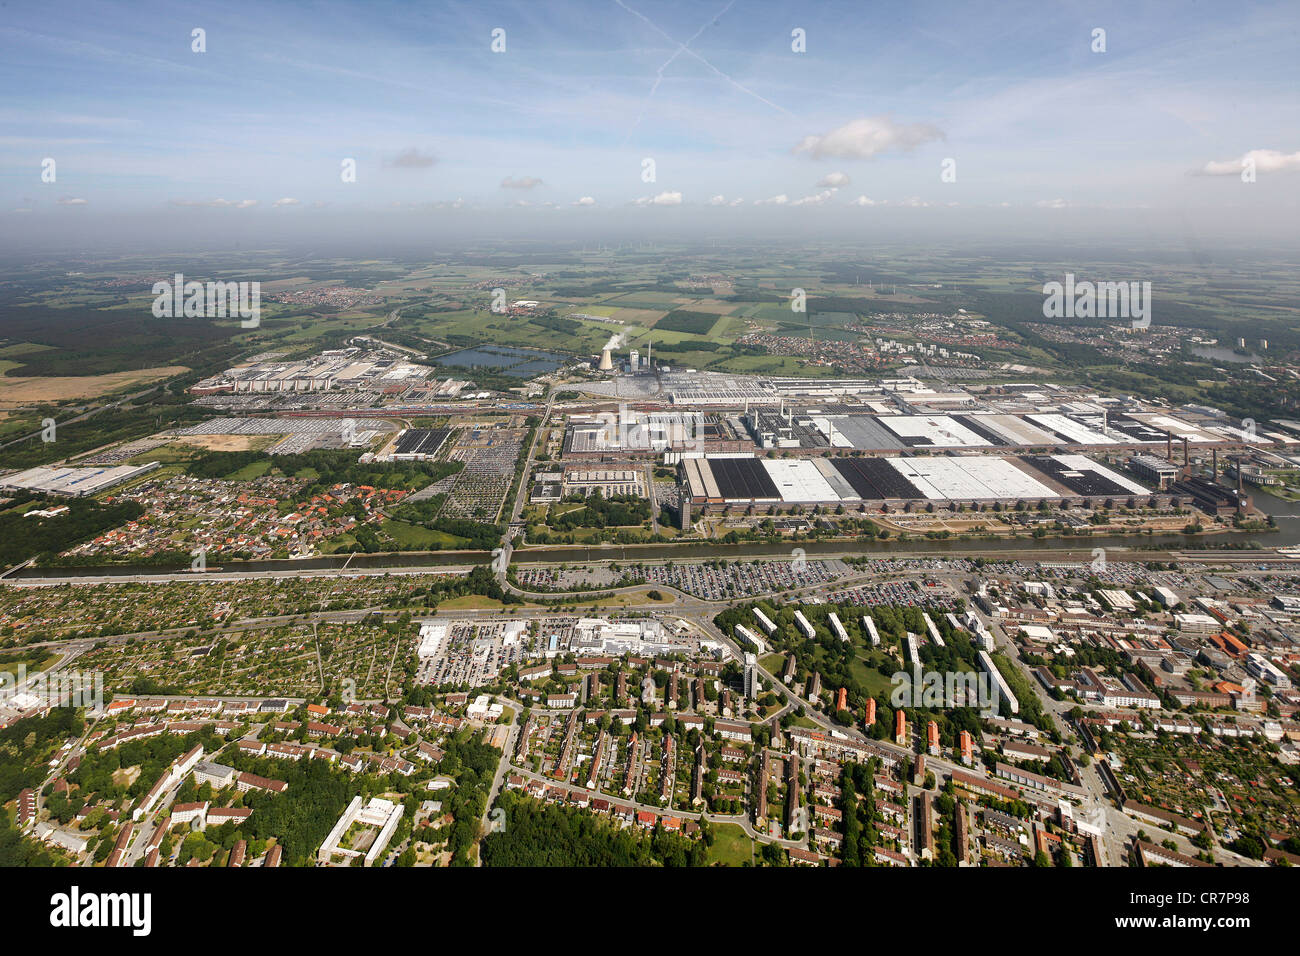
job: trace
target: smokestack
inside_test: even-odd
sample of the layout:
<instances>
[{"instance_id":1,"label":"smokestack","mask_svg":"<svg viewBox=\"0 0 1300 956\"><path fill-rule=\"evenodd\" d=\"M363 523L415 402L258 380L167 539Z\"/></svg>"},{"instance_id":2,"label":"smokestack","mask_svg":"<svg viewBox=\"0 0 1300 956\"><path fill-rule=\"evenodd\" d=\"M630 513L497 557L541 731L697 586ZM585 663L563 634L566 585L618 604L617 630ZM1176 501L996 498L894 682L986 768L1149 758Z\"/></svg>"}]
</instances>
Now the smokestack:
<instances>
[{"instance_id":1,"label":"smokestack","mask_svg":"<svg viewBox=\"0 0 1300 956\"><path fill-rule=\"evenodd\" d=\"M1189 466L1189 452L1188 439L1185 435L1182 440L1183 442L1184 466Z\"/></svg>"},{"instance_id":2,"label":"smokestack","mask_svg":"<svg viewBox=\"0 0 1300 956\"><path fill-rule=\"evenodd\" d=\"M1217 483L1218 470L1217 463L1217 447L1212 450L1212 480Z\"/></svg>"},{"instance_id":3,"label":"smokestack","mask_svg":"<svg viewBox=\"0 0 1300 956\"><path fill-rule=\"evenodd\" d=\"M1167 460L1172 464L1173 460L1172 447L1172 432L1167 430L1166 433L1167 444L1166 455Z\"/></svg>"}]
</instances>

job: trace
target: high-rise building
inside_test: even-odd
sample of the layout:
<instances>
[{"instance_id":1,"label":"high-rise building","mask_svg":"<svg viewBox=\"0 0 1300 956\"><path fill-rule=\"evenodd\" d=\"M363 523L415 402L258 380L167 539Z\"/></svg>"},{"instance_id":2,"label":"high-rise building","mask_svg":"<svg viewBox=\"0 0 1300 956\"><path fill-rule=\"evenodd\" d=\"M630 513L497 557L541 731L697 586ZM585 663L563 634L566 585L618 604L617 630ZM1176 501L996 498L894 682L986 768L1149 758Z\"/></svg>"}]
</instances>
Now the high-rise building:
<instances>
[{"instance_id":1,"label":"high-rise building","mask_svg":"<svg viewBox=\"0 0 1300 956\"><path fill-rule=\"evenodd\" d=\"M744 678L744 692L747 699L756 699L758 691L758 675L759 671L756 654L746 653L745 657Z\"/></svg>"}]
</instances>

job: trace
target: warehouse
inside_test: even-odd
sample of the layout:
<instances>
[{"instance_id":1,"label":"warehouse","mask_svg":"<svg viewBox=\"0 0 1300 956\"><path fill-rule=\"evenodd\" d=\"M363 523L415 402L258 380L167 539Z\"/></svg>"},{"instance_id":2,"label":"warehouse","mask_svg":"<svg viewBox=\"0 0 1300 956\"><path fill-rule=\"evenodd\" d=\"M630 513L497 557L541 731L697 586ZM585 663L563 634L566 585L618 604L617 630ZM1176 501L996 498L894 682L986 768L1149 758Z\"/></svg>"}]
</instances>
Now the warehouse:
<instances>
[{"instance_id":1,"label":"warehouse","mask_svg":"<svg viewBox=\"0 0 1300 956\"><path fill-rule=\"evenodd\" d=\"M1141 496L1145 503L1153 493L1135 481L1081 455L1029 456L1019 457L986 455L792 459L764 459L741 455L683 457L678 464L679 481L688 500L700 505L749 505L772 508L784 506L895 503L909 507L915 502L944 503L1036 503L1101 505L1111 499Z\"/></svg>"},{"instance_id":2,"label":"warehouse","mask_svg":"<svg viewBox=\"0 0 1300 956\"><path fill-rule=\"evenodd\" d=\"M844 497L836 491L818 469L818 462L806 459L762 462L760 466L766 470L783 502L792 503L811 503L838 500Z\"/></svg>"},{"instance_id":3,"label":"warehouse","mask_svg":"<svg viewBox=\"0 0 1300 956\"><path fill-rule=\"evenodd\" d=\"M968 458L889 458L890 463L929 500L1038 499L1059 497L1052 489L1017 468L1007 459L990 457Z\"/></svg>"},{"instance_id":4,"label":"warehouse","mask_svg":"<svg viewBox=\"0 0 1300 956\"><path fill-rule=\"evenodd\" d=\"M1146 495L1150 492L1141 485L1081 455L1028 456L1021 460L1059 482L1075 494L1089 496Z\"/></svg>"},{"instance_id":5,"label":"warehouse","mask_svg":"<svg viewBox=\"0 0 1300 956\"><path fill-rule=\"evenodd\" d=\"M1033 414L1026 416L1032 421L1057 434L1066 444L1103 445L1115 443L1115 440L1100 432L1064 415L1058 414Z\"/></svg>"},{"instance_id":6,"label":"warehouse","mask_svg":"<svg viewBox=\"0 0 1300 956\"><path fill-rule=\"evenodd\" d=\"M975 420L985 430L1002 439L1006 444L1016 446L1053 445L1059 443L1057 436L1036 426L1017 415L1004 414L964 416L968 420Z\"/></svg>"},{"instance_id":7,"label":"warehouse","mask_svg":"<svg viewBox=\"0 0 1300 956\"><path fill-rule=\"evenodd\" d=\"M564 496L575 494L590 496L598 493L604 497L624 496L647 497L643 471L632 468L610 469L581 467L566 469L563 474L562 487Z\"/></svg>"},{"instance_id":8,"label":"warehouse","mask_svg":"<svg viewBox=\"0 0 1300 956\"><path fill-rule=\"evenodd\" d=\"M87 497L159 468L160 462L153 462L138 466L84 467L50 466L36 467L0 478L0 491L26 491L71 497Z\"/></svg>"},{"instance_id":9,"label":"warehouse","mask_svg":"<svg viewBox=\"0 0 1300 956\"><path fill-rule=\"evenodd\" d=\"M916 500L924 497L920 490L908 480L884 458L845 458L833 460L833 465L851 486L858 498L865 500Z\"/></svg>"},{"instance_id":10,"label":"warehouse","mask_svg":"<svg viewBox=\"0 0 1300 956\"><path fill-rule=\"evenodd\" d=\"M395 460L425 460L435 457L451 430L447 428L437 429L405 429L399 434L391 457Z\"/></svg>"},{"instance_id":11,"label":"warehouse","mask_svg":"<svg viewBox=\"0 0 1300 956\"><path fill-rule=\"evenodd\" d=\"M865 450L901 450L907 447L906 443L874 417L864 415L819 417L813 414L811 420L827 443L834 446Z\"/></svg>"},{"instance_id":12,"label":"warehouse","mask_svg":"<svg viewBox=\"0 0 1300 956\"><path fill-rule=\"evenodd\" d=\"M991 442L962 425L951 416L941 415L925 416L888 416L878 420L897 435L908 447L921 448L954 447L988 447Z\"/></svg>"}]
</instances>

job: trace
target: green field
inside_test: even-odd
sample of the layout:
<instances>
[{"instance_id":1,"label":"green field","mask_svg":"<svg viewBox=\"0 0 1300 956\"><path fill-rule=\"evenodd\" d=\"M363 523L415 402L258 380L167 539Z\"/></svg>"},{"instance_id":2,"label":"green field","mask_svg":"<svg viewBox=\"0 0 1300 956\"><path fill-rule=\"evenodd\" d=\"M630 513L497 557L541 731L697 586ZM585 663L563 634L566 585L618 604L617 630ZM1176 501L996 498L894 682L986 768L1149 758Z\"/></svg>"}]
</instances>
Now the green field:
<instances>
[{"instance_id":1,"label":"green field","mask_svg":"<svg viewBox=\"0 0 1300 956\"><path fill-rule=\"evenodd\" d=\"M714 843L708 850L708 860L710 865L732 866L742 866L752 861L754 854L754 842L738 824L713 824L715 836Z\"/></svg>"},{"instance_id":2,"label":"green field","mask_svg":"<svg viewBox=\"0 0 1300 956\"><path fill-rule=\"evenodd\" d=\"M381 529L401 547L418 550L458 549L467 545L467 539L440 531L430 530L418 525L413 525L404 521L389 519L382 524Z\"/></svg>"}]
</instances>

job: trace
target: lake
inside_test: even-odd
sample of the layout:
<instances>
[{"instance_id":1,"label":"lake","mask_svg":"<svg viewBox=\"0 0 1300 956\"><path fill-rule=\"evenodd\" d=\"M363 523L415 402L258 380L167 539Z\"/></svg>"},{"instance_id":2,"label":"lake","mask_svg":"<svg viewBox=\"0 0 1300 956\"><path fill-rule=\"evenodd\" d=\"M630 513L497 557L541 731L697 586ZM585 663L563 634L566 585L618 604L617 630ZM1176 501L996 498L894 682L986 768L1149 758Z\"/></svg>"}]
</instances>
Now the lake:
<instances>
[{"instance_id":1,"label":"lake","mask_svg":"<svg viewBox=\"0 0 1300 956\"><path fill-rule=\"evenodd\" d=\"M498 345L486 345L459 350L433 359L435 365L467 369L484 368L500 374L523 378L529 378L554 371L569 361L566 356L556 353Z\"/></svg>"}]
</instances>

